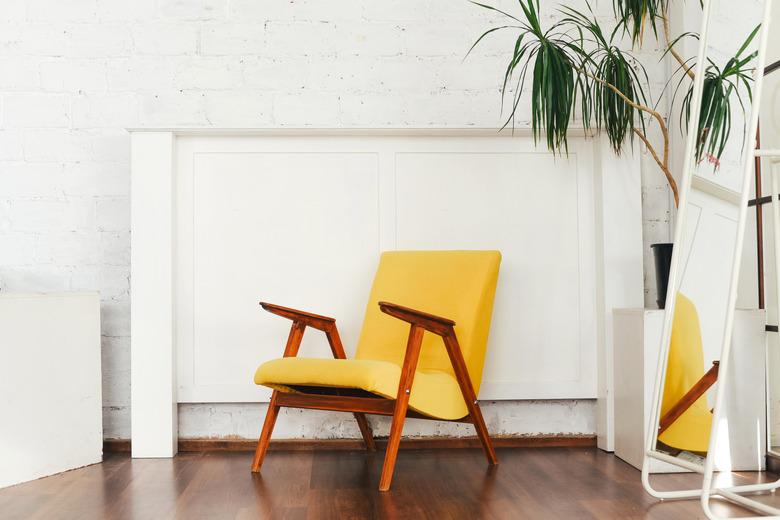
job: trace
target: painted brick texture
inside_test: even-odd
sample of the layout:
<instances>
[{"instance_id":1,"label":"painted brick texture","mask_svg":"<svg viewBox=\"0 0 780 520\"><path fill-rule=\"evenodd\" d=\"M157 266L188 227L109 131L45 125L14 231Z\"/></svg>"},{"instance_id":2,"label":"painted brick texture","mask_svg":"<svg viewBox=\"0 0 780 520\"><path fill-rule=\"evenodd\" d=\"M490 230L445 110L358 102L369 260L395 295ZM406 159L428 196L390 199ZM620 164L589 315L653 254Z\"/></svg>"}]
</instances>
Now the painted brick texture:
<instances>
[{"instance_id":1,"label":"painted brick texture","mask_svg":"<svg viewBox=\"0 0 780 520\"><path fill-rule=\"evenodd\" d=\"M129 137L123 128L143 126L300 127L497 127L501 121L499 91L510 34L500 35L481 46L464 62L463 57L476 36L496 22L496 17L464 0L340 0L334 3L317 0L4 0L0 13L0 291L99 290L102 296L104 426L106 438L129 438L129 246ZM205 405L183 410L182 436L252 434L257 418L246 427L248 407ZM647 156L643 157L644 243L668 240L669 196L662 177ZM594 431L593 403L545 404L495 403L488 408L513 413L548 414L554 419L536 421L539 430L568 431L559 416L572 418L578 432ZM666 66L652 44L641 55L649 68L660 71L653 89L662 87ZM611 0L598 0L598 16L611 18ZM292 436L317 434L313 423L290 432ZM546 21L556 17L553 3L542 2ZM515 125L528 125L528 113L521 110ZM351 426L325 435L352 434Z\"/></svg>"}]
</instances>

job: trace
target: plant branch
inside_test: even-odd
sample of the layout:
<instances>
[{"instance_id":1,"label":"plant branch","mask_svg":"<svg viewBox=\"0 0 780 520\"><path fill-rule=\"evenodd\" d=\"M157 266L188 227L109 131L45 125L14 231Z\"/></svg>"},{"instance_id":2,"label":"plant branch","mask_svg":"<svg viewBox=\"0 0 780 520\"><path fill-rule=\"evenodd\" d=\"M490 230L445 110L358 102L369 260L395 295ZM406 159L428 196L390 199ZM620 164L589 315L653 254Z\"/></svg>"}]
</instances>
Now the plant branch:
<instances>
[{"instance_id":1,"label":"plant branch","mask_svg":"<svg viewBox=\"0 0 780 520\"><path fill-rule=\"evenodd\" d=\"M649 107L637 103L630 99L619 89L610 83L586 71L582 71L585 75L607 87L617 94L625 102L629 105L638 110L646 112L656 119L664 135L665 143L665 150L668 149L668 132L664 118L659 112Z\"/></svg>"},{"instance_id":2,"label":"plant branch","mask_svg":"<svg viewBox=\"0 0 780 520\"><path fill-rule=\"evenodd\" d=\"M668 155L666 153L663 161L660 159L656 151L645 135L638 129L635 126L632 131L641 139L664 174L669 185L673 193L675 203L675 207L679 207L679 196L677 184L668 167Z\"/></svg>"},{"instance_id":3,"label":"plant branch","mask_svg":"<svg viewBox=\"0 0 780 520\"><path fill-rule=\"evenodd\" d=\"M644 134L636 128L633 128L634 133L640 137L665 175L673 193L676 207L679 207L679 196L676 182L673 177L669 168L669 159L670 143L669 132L665 121L662 115L657 111L649 107L636 103L625 95L620 89L608 82L584 70L582 70L585 75L607 87L617 94L626 103L636 109L647 113L656 119L663 136L664 143L663 156L661 159L655 149Z\"/></svg>"},{"instance_id":4,"label":"plant branch","mask_svg":"<svg viewBox=\"0 0 780 520\"><path fill-rule=\"evenodd\" d=\"M665 11L662 16L664 33L667 46L670 53L680 65L686 73L692 80L695 79L695 74L682 57L674 48L670 35L670 27L668 13Z\"/></svg>"}]
</instances>

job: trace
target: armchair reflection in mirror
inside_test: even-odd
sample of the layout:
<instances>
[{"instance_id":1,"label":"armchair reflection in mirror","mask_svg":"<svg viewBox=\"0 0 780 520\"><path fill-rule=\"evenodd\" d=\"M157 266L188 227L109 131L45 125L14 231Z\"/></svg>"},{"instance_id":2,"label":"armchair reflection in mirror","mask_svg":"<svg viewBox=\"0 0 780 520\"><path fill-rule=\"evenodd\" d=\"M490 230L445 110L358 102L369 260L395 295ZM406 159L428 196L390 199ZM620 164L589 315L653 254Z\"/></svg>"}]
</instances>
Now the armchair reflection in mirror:
<instances>
[{"instance_id":1,"label":"armchair reflection in mirror","mask_svg":"<svg viewBox=\"0 0 780 520\"><path fill-rule=\"evenodd\" d=\"M712 410L707 401L706 393L717 380L719 361L713 361L711 367L705 373L704 364L704 357L699 317L694 303L682 294L678 293L675 306L675 313L670 344L658 432L657 449L674 456L687 458L702 463L707 451L712 423Z\"/></svg>"}]
</instances>

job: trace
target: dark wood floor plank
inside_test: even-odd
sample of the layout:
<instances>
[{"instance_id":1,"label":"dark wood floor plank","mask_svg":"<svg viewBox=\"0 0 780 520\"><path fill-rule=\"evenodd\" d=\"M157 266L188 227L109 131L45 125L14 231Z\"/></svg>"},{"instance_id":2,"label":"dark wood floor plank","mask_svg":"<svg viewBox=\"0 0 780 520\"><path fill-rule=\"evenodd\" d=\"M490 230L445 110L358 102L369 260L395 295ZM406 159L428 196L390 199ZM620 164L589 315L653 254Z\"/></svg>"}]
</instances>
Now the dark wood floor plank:
<instances>
[{"instance_id":1,"label":"dark wood floor plank","mask_svg":"<svg viewBox=\"0 0 780 520\"><path fill-rule=\"evenodd\" d=\"M117 498L110 502L105 518L129 519L144 518L156 518L163 519L172 518L175 512L182 487L187 485L199 467L192 458L185 458L177 457L173 459L130 459L128 470L132 479ZM122 458L128 455L117 455Z\"/></svg>"},{"instance_id":2,"label":"dark wood floor plank","mask_svg":"<svg viewBox=\"0 0 780 520\"><path fill-rule=\"evenodd\" d=\"M0 511L2 511L2 518L11 520L32 518L46 505L56 501L72 484L82 478L86 468L75 471L64 472L54 477L40 479L24 484L0 490Z\"/></svg>"},{"instance_id":3,"label":"dark wood floor plank","mask_svg":"<svg viewBox=\"0 0 780 520\"><path fill-rule=\"evenodd\" d=\"M393 487L389 493L377 493L383 458L383 452L349 451L315 451L269 452L261 474L250 474L251 453L237 452L183 453L173 459L131 459L125 454L110 454L103 463L0 490L0 518L5 519L188 519L394 519L477 519L498 520L523 518L622 519L647 519L670 520L704 518L697 500L658 502L643 491L639 471L617 458L593 448L499 448L500 465L488 467L480 450L455 449L407 450L399 453ZM700 486L702 476L691 474L655 475L652 480L658 489L676 489ZM719 485L742 484L776 479L775 475L747 473L718 476ZM749 516L749 511L721 501L713 507L722 514L737 517ZM780 507L780 496L765 493L759 500Z\"/></svg>"}]
</instances>

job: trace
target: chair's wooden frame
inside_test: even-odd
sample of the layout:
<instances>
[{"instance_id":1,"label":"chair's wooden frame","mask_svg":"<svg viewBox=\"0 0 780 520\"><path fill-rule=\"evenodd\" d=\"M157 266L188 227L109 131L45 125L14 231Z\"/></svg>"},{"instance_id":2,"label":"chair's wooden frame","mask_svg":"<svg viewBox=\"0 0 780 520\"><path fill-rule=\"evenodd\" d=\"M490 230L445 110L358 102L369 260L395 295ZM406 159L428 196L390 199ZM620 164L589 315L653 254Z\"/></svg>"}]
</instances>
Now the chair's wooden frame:
<instances>
[{"instance_id":1,"label":"chair's wooden frame","mask_svg":"<svg viewBox=\"0 0 780 520\"><path fill-rule=\"evenodd\" d=\"M408 405L424 332L431 332L442 337L469 414L456 422L473 423L489 463L493 465L499 463L487 430L455 332L455 322L451 320L388 302L378 302L382 312L411 324L397 394L395 399L292 393L273 391L252 465L252 472L259 472L263 462L280 407L288 407L350 412L354 414L368 450L373 452L376 448L372 432L364 414L391 415L392 420L379 487L379 491L388 491L391 484L405 417L433 419L408 409ZM292 324L283 357L296 357L306 327L312 327L325 333L333 355L338 359L347 359L333 318L261 302L262 309L291 320Z\"/></svg>"},{"instance_id":2,"label":"chair's wooden frame","mask_svg":"<svg viewBox=\"0 0 780 520\"><path fill-rule=\"evenodd\" d=\"M686 411L702 396L706 393L711 386L717 381L719 369L719 361L713 361L713 365L691 388L683 397L662 416L659 422L658 435L662 434Z\"/></svg>"}]
</instances>

